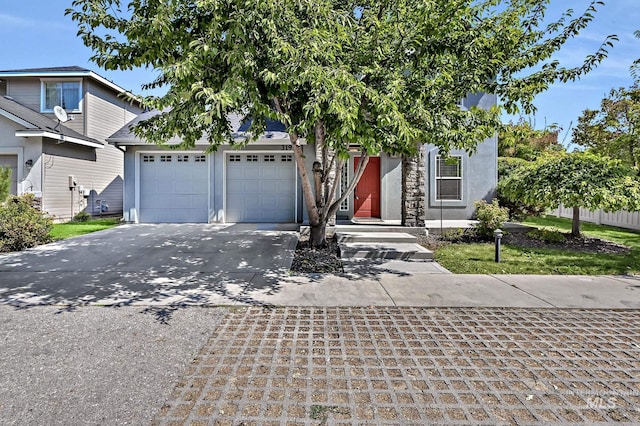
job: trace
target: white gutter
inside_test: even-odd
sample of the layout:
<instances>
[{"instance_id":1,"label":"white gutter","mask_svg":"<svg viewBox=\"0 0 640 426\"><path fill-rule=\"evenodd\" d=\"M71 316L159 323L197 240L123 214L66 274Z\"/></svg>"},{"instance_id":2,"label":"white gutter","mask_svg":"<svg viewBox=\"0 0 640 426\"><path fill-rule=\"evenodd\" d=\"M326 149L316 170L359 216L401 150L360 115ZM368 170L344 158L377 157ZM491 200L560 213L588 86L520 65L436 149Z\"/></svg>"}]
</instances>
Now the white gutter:
<instances>
[{"instance_id":1,"label":"white gutter","mask_svg":"<svg viewBox=\"0 0 640 426\"><path fill-rule=\"evenodd\" d=\"M28 128L31 129L37 128L38 127L2 109L0 109L0 115L1 115L15 122L16 123Z\"/></svg>"},{"instance_id":2,"label":"white gutter","mask_svg":"<svg viewBox=\"0 0 640 426\"><path fill-rule=\"evenodd\" d=\"M104 144L89 141L81 139L47 131L39 130L18 130L15 132L15 136L20 137L44 137L60 141L61 142L67 142L90 147L100 149L104 148Z\"/></svg>"}]
</instances>

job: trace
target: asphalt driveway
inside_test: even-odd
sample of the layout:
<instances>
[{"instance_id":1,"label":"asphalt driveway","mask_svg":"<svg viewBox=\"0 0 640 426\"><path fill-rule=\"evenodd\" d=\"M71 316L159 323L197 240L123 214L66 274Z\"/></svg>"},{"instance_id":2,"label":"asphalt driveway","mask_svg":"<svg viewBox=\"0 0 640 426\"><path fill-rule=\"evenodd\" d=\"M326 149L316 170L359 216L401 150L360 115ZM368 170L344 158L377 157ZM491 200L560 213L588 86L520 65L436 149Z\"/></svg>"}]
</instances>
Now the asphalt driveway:
<instances>
[{"instance_id":1,"label":"asphalt driveway","mask_svg":"<svg viewBox=\"0 0 640 426\"><path fill-rule=\"evenodd\" d=\"M297 240L296 232L256 229L256 226L235 226L191 224L140 225L127 225L38 247L27 251L0 255L0 303L21 307L57 304L74 305L96 304L125 306L136 303L160 304L165 306L206 303L217 304L252 303L245 296L246 292L258 289L277 292L279 275L286 274L291 264Z\"/></svg>"}]
</instances>

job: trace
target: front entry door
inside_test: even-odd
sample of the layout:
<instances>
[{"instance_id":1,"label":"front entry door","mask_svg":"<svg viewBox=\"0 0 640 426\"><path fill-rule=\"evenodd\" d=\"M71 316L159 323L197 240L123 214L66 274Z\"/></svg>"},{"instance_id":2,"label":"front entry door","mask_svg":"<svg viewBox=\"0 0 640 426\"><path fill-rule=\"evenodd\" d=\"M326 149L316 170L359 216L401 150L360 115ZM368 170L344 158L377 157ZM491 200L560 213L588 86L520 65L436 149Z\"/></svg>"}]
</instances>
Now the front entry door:
<instances>
[{"instance_id":1,"label":"front entry door","mask_svg":"<svg viewBox=\"0 0 640 426\"><path fill-rule=\"evenodd\" d=\"M370 157L369 161L361 178L356 187L354 195L354 217L365 218L380 218L380 157ZM357 156L354 160L354 170L356 170L361 159Z\"/></svg>"}]
</instances>

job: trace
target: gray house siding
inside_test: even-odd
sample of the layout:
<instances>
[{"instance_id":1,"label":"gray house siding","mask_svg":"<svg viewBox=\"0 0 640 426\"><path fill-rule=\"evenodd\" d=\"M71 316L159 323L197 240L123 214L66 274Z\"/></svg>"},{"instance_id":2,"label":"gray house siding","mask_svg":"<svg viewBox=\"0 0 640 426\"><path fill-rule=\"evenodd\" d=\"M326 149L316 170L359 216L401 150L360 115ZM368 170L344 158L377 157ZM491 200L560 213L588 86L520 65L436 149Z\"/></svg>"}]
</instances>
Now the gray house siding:
<instances>
[{"instance_id":1,"label":"gray house siding","mask_svg":"<svg viewBox=\"0 0 640 426\"><path fill-rule=\"evenodd\" d=\"M4 117L0 116L0 155L15 156L17 163L16 172L13 178L16 182L15 191L16 194L21 194L25 192L38 192L42 191L42 178L41 171L42 169L41 156L42 143L40 138L17 138L15 135L16 130L24 130L22 126ZM27 160L32 160L33 164L30 170L24 165Z\"/></svg>"},{"instance_id":2,"label":"gray house siding","mask_svg":"<svg viewBox=\"0 0 640 426\"><path fill-rule=\"evenodd\" d=\"M13 98L23 105L35 111L41 112L41 79L32 77L28 78L11 77L7 83L7 95ZM76 113L72 114L74 119L66 122L65 126L82 134L92 137L91 135L85 133L84 112L86 109L86 94L87 86L86 79L83 79L82 84L83 95L82 104L82 113ZM44 113L42 114L54 120L57 120L54 114L50 113ZM68 80L77 81L78 79L71 79L59 78L60 81Z\"/></svg>"},{"instance_id":3,"label":"gray house siding","mask_svg":"<svg viewBox=\"0 0 640 426\"><path fill-rule=\"evenodd\" d=\"M85 84L87 91L85 96L86 114L86 122L87 136L103 141L135 118L135 117L143 111L138 107L120 98L111 91L107 90L99 84L88 80Z\"/></svg>"},{"instance_id":4,"label":"gray house siding","mask_svg":"<svg viewBox=\"0 0 640 426\"><path fill-rule=\"evenodd\" d=\"M497 179L497 136L487 139L478 145L476 152L470 155L462 151L451 151L450 156L460 156L462 160L462 201L438 201L436 195L436 159L438 155L437 147L430 145L425 146L425 164L427 172L425 179L425 192L426 220L433 220L440 219L441 215L446 219L455 220L472 219L475 213L474 201L483 200L490 201L496 197ZM496 104L497 96L489 94L470 94L464 101L464 107L476 106L487 109Z\"/></svg>"},{"instance_id":5,"label":"gray house siding","mask_svg":"<svg viewBox=\"0 0 640 426\"><path fill-rule=\"evenodd\" d=\"M117 213L122 211L122 191L123 181L120 175L113 176L103 173L100 169L101 165L97 163L97 155L101 150L45 141L43 145L43 170L44 174L43 205L44 210L53 215L59 220L68 220L82 210L92 214L101 214L95 203L99 200L106 200L109 204L109 213ZM74 191L69 190L69 176L73 176L77 185ZM84 197L79 193L80 185L89 193L89 197Z\"/></svg>"}]
</instances>

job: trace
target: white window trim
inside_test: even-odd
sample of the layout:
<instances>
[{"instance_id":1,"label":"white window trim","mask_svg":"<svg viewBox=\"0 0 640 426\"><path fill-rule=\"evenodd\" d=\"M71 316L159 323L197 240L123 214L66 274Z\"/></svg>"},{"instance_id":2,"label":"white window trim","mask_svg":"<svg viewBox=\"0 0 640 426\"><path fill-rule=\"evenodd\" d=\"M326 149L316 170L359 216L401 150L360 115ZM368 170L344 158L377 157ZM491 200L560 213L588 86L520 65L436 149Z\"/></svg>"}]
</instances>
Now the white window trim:
<instances>
[{"instance_id":1,"label":"white window trim","mask_svg":"<svg viewBox=\"0 0 640 426\"><path fill-rule=\"evenodd\" d=\"M83 88L82 79L74 78L41 78L40 96L41 100L40 107L40 112L45 113L53 113L53 109L46 109L45 88L45 83L52 82L79 82L79 104L77 109L70 110L66 110L66 112L71 113L82 113L82 107L84 99L83 92Z\"/></svg>"},{"instance_id":2,"label":"white window trim","mask_svg":"<svg viewBox=\"0 0 640 426\"><path fill-rule=\"evenodd\" d=\"M459 202L464 200L464 178L463 157L460 155L452 155L448 158L458 158L459 177L441 177L437 175L439 175L438 164L442 156L436 155L435 167L434 174L435 172L435 177L434 181L435 185L434 191L435 197L435 201L440 202ZM460 199L440 199L438 196L438 180L460 180Z\"/></svg>"}]
</instances>

